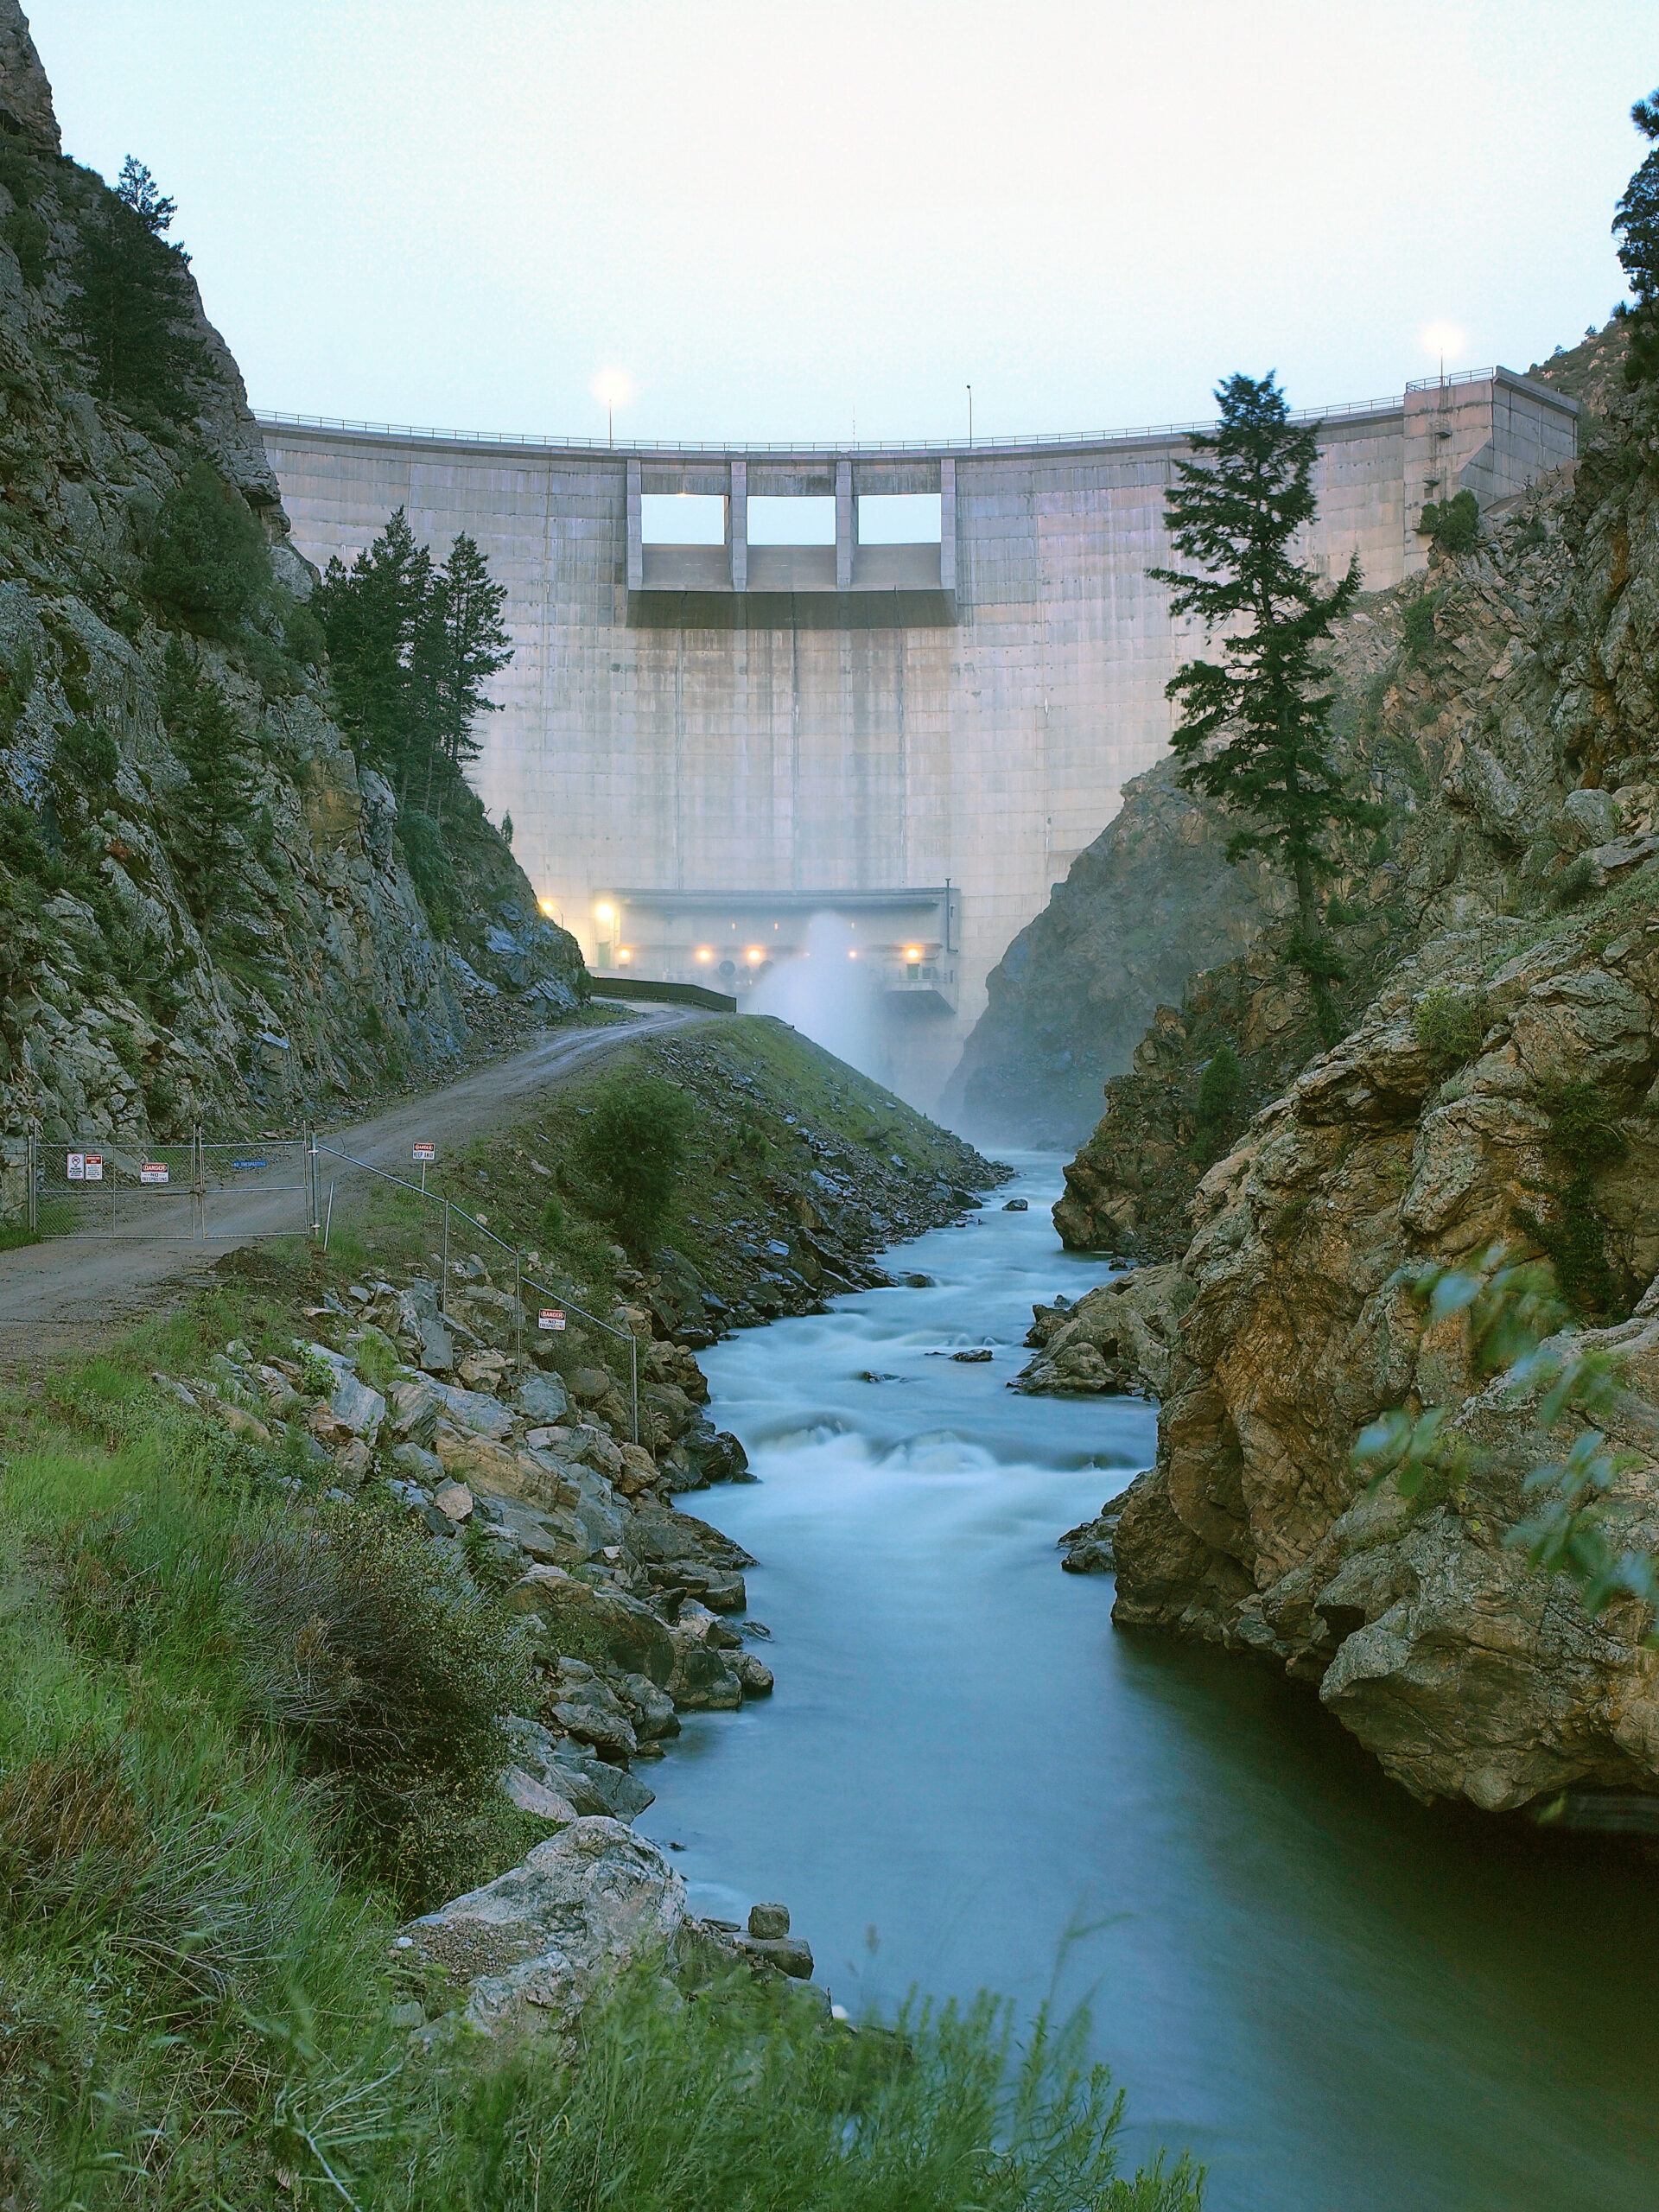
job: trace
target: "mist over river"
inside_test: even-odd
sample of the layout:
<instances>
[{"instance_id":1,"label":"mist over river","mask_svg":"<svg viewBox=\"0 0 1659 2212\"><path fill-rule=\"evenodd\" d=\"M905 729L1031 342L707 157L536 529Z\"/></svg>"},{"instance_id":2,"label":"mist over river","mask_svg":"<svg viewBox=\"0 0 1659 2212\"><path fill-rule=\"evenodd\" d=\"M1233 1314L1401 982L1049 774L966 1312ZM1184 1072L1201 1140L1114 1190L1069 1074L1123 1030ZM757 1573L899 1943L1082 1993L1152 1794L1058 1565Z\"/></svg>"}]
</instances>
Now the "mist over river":
<instances>
[{"instance_id":1,"label":"mist over river","mask_svg":"<svg viewBox=\"0 0 1659 2212\"><path fill-rule=\"evenodd\" d=\"M1061 1251L1047 1213L1060 1181L1052 1159L1030 1159L969 1227L943 1230L887 1255L889 1266L933 1281L845 1297L832 1312L746 1332L703 1354L717 1423L743 1438L760 1483L687 1501L754 1553L750 1612L771 1626L776 1695L737 1714L689 1716L639 1827L677 1853L697 1910L737 1919L755 1899L786 1900L837 2002L892 2007L912 1984L940 1995L996 1987L1027 2012L1046 1995L1092 2005L1095 2048L1128 2094L1128 2152L1188 2146L1211 2168L1206 2204L1219 2212L1649 2212L1659 2201L1659 1869L1627 1857L1554 1847L1532 1833L1420 1808L1380 1773L1304 1688L1246 1660L1110 1629L1110 1578L1063 1574L1053 1541L1151 1459L1154 1410L1134 1401L1027 1399L1008 1391L1034 1298L1080 1294L1107 1271ZM969 1365L933 1355L988 1342L994 1360Z\"/></svg>"}]
</instances>

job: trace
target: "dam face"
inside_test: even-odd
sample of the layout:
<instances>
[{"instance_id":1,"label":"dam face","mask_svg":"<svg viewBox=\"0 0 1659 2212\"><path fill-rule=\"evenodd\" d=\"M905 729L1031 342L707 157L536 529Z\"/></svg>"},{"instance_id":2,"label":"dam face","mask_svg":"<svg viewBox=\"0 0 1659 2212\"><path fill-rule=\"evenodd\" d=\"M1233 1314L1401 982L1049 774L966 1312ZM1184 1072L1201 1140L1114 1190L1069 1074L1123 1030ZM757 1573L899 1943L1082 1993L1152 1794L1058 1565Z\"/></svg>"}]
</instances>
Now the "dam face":
<instances>
[{"instance_id":1,"label":"dam face","mask_svg":"<svg viewBox=\"0 0 1659 2212\"><path fill-rule=\"evenodd\" d=\"M1163 686L1193 647L1145 570L1170 560L1162 510L1174 462L1190 451L1182 430L1009 443L836 448L624 447L480 438L265 416L260 422L299 550L317 564L363 550L398 506L435 551L469 531L505 585L515 657L499 679L475 779L492 815L512 814L515 851L551 912L577 935L594 970L704 982L761 1003L786 968L802 983L810 918L836 915L840 934L815 933L813 957L855 958L871 1024L871 1069L920 1105L936 1100L984 1002L986 974L1116 809L1122 785L1166 750L1173 719ZM1469 487L1485 509L1575 454L1576 404L1501 369L1321 416L1318 519L1303 554L1332 576L1357 553L1372 590L1426 565L1421 506ZM908 497L927 524L907 543L874 543L868 502ZM781 500L814 500L823 543L770 543ZM713 542L684 545L667 493L714 523Z\"/></svg>"}]
</instances>

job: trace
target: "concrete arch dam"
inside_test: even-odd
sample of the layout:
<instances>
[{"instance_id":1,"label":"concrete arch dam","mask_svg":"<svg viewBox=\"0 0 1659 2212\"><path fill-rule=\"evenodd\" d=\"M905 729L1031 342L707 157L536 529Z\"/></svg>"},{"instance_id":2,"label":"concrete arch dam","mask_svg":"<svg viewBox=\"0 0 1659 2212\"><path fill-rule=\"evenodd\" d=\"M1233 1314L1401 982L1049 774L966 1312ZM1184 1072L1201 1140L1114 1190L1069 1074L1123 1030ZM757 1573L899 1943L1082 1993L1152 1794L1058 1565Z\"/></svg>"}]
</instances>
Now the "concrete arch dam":
<instances>
[{"instance_id":1,"label":"concrete arch dam","mask_svg":"<svg viewBox=\"0 0 1659 2212\"><path fill-rule=\"evenodd\" d=\"M483 437L267 416L260 423L300 550L317 563L363 549L401 504L419 538L438 549L467 530L506 586L513 652L476 772L491 813L511 812L524 868L594 966L763 994L806 954L812 916L836 915L841 934L814 937L818 960L855 954L873 1026L867 1065L918 1104L936 1100L985 1001L985 976L1117 807L1121 785L1166 750L1172 721L1163 688L1187 646L1147 569L1167 562L1164 494L1190 428L1066 439L887 448L625 447ZM1382 588L1425 563L1421 506L1468 487L1486 508L1575 454L1576 403L1501 368L1320 416L1318 518L1306 551L1328 574L1358 552L1369 588ZM869 521L907 511L925 518L905 543ZM681 512L699 517L702 543L676 543Z\"/></svg>"}]
</instances>

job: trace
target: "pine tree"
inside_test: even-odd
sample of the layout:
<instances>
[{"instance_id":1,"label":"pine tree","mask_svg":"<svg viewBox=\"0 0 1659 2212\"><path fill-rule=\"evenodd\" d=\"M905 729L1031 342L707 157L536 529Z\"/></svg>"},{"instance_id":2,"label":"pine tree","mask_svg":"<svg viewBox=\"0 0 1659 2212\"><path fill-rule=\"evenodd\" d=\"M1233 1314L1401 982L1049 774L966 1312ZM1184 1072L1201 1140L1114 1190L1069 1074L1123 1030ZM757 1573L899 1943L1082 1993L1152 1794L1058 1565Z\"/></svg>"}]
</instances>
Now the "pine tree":
<instances>
[{"instance_id":1,"label":"pine tree","mask_svg":"<svg viewBox=\"0 0 1659 2212\"><path fill-rule=\"evenodd\" d=\"M1231 835L1225 856L1233 864L1253 852L1270 855L1291 878L1299 909L1290 958L1308 976L1323 1035L1335 1034L1328 982L1344 970L1321 931L1314 887L1332 871L1326 839L1338 826L1376 826L1383 810L1352 793L1326 747L1331 694L1319 690L1315 651L1361 589L1357 559L1328 591L1291 553L1293 542L1317 512L1311 474L1317 456L1316 427L1293 425L1272 372L1262 381L1236 374L1217 389L1222 423L1215 435L1193 435L1192 446L1214 463L1178 461L1165 515L1173 544L1200 573L1154 569L1147 573L1171 587L1171 608L1178 617L1197 615L1212 640L1221 632L1220 658L1187 661L1165 689L1185 715L1173 738L1183 787L1211 797L1246 822Z\"/></svg>"},{"instance_id":2,"label":"pine tree","mask_svg":"<svg viewBox=\"0 0 1659 2212\"><path fill-rule=\"evenodd\" d=\"M486 697L485 686L512 658L512 649L502 616L507 589L492 580L486 558L469 534L457 535L438 578L434 611L437 737L442 756L459 777L482 748L473 730L479 715L499 710L499 702ZM431 787L429 767L428 811Z\"/></svg>"},{"instance_id":3,"label":"pine tree","mask_svg":"<svg viewBox=\"0 0 1659 2212\"><path fill-rule=\"evenodd\" d=\"M98 396L141 416L150 410L175 422L188 421L197 410L200 386L215 373L209 351L194 333L194 302L188 279L188 255L164 237L175 213L175 202L162 194L148 168L129 156L116 190L101 189L83 221L71 272L74 285L65 314Z\"/></svg>"},{"instance_id":4,"label":"pine tree","mask_svg":"<svg viewBox=\"0 0 1659 2212\"><path fill-rule=\"evenodd\" d=\"M416 540L401 505L378 537L347 567L337 556L331 559L312 604L326 633L340 717L359 760L388 773L403 803L413 779L423 776L432 747L435 685L430 672L434 583L430 556Z\"/></svg>"},{"instance_id":5,"label":"pine tree","mask_svg":"<svg viewBox=\"0 0 1659 2212\"><path fill-rule=\"evenodd\" d=\"M208 925L223 909L234 880L235 844L254 823L256 785L247 738L228 699L217 683L199 665L181 638L168 640L162 696L162 711L174 753L188 773L188 784L177 802L178 833L173 843L184 875L192 910L200 924Z\"/></svg>"},{"instance_id":6,"label":"pine tree","mask_svg":"<svg viewBox=\"0 0 1659 2212\"><path fill-rule=\"evenodd\" d=\"M1659 379L1659 143L1633 174L1615 212L1614 233L1622 239L1618 254L1636 297L1636 306L1630 311L1630 347L1625 367L1626 380L1632 387ZM1638 131L1649 141L1659 142L1659 92L1658 88L1646 99L1634 103L1630 119Z\"/></svg>"},{"instance_id":7,"label":"pine tree","mask_svg":"<svg viewBox=\"0 0 1659 2212\"><path fill-rule=\"evenodd\" d=\"M326 632L340 717L359 759L389 774L403 806L416 799L423 812L441 823L448 792L481 749L474 730L479 715L498 710L485 688L512 655L502 615L506 588L492 581L486 560L469 535L457 535L441 569L415 539L404 509L397 509L379 537L348 566L337 556L331 561L313 604Z\"/></svg>"}]
</instances>

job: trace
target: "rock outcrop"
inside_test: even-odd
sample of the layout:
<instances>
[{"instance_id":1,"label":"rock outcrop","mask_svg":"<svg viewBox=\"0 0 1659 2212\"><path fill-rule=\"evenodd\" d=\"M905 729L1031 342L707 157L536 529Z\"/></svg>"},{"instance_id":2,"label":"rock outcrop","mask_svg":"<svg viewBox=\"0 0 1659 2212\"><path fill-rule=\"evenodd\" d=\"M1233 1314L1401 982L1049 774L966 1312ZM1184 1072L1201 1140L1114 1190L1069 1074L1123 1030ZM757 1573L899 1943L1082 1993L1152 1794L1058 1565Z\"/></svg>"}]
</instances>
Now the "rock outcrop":
<instances>
[{"instance_id":1,"label":"rock outcrop","mask_svg":"<svg viewBox=\"0 0 1659 2212\"><path fill-rule=\"evenodd\" d=\"M1352 634L1338 642L1351 760L1389 762L1412 789L1371 880L1348 878L1336 931L1376 925L1343 1002L1350 1033L1317 1052L1265 934L1248 957L1190 984L1182 1009L1162 1012L1071 1179L1069 1236L1175 1256L1157 1462L1099 1522L1069 1533L1067 1565L1116 1567L1116 1621L1200 1637L1268 1657L1302 1681L1416 1794L1509 1811L1580 1788L1659 1793L1659 1707L1644 1611L1627 1600L1591 1622L1567 1586L1531 1571L1513 1543L1529 1470L1560 1459L1576 1425L1542 1431L1538 1408L1472 1363L1461 1319L1428 1325L1401 1270L1475 1262L1492 1246L1551 1261L1586 1321L1580 1343L1617 1357L1627 1389L1611 1440L1630 1453L1608 1506L1622 1544L1659 1544L1659 423L1650 407L1614 397L1609 433L1592 441L1576 472L1487 518L1479 547L1367 608L1355 690ZM1061 1315L1040 1314L1027 1388L1133 1389L1163 1357L1126 1327L1140 1271ZM1197 1082L1222 1007L1246 1051L1278 1028L1287 1079L1206 1169L1192 1122ZM1452 1407L1451 1433L1469 1446L1461 1471L1404 1502L1389 1484L1368 1496L1350 1461L1357 1432L1388 1408Z\"/></svg>"},{"instance_id":2,"label":"rock outcrop","mask_svg":"<svg viewBox=\"0 0 1659 2212\"><path fill-rule=\"evenodd\" d=\"M1102 1083L1129 1068L1141 1034L1160 1001L1178 995L1187 976L1245 950L1269 917L1285 906L1269 874L1259 867L1228 868L1224 858L1227 833L1217 809L1179 788L1173 763L1165 762L1126 784L1118 815L1073 864L1041 913L1017 936L988 979L988 1001L945 1091L944 1109L980 1137L1026 1143L1075 1144L1096 1122Z\"/></svg>"},{"instance_id":3,"label":"rock outcrop","mask_svg":"<svg viewBox=\"0 0 1659 2212\"><path fill-rule=\"evenodd\" d=\"M395 794L381 776L357 762L336 724L306 601L314 575L288 543L286 517L235 365L181 270L181 328L200 348L186 420L135 402L126 412L92 385L70 324L80 246L109 201L104 181L60 154L48 87L16 0L0 4L0 1128L147 1144L207 1123L291 1126L340 1102L439 1070L510 997L545 1020L575 1006L586 982L575 942L539 916L533 890L468 793L452 827L457 884L449 942L437 932L405 861ZM203 459L269 542L270 576L255 594L256 623L191 618L156 597L147 565L162 502ZM184 819L190 786L179 755L166 666L169 645L220 691L245 744L252 778L251 819L221 831L207 896L198 856L193 881Z\"/></svg>"},{"instance_id":4,"label":"rock outcrop","mask_svg":"<svg viewBox=\"0 0 1659 2212\"><path fill-rule=\"evenodd\" d=\"M637 1962L669 1959L687 1921L684 1885L660 1850L608 1818L583 1818L533 1849L523 1864L411 1924L408 1932L423 1959L467 1986L463 2020L473 2031L496 2038L531 2029L569 2034L597 1991Z\"/></svg>"},{"instance_id":5,"label":"rock outcrop","mask_svg":"<svg viewBox=\"0 0 1659 2212\"><path fill-rule=\"evenodd\" d=\"M1065 1392L1161 1396L1167 1387L1172 1354L1179 1340L1179 1319L1192 1294L1190 1281L1174 1263L1130 1270L1091 1290L1072 1305L1038 1306L1026 1342L1039 1351L1010 1387L1029 1394Z\"/></svg>"}]
</instances>

